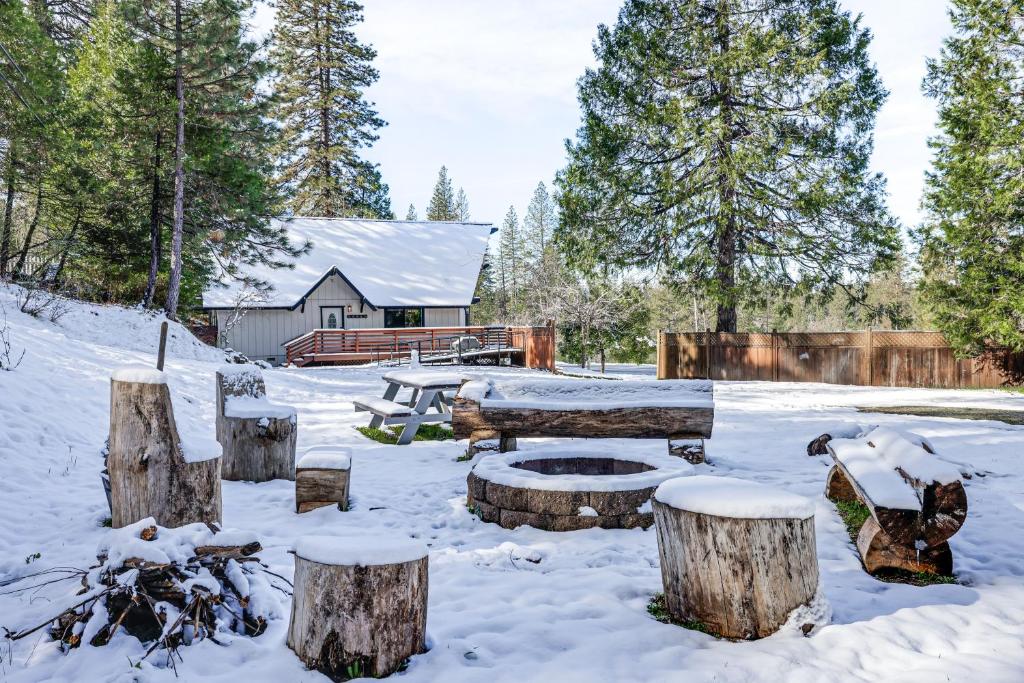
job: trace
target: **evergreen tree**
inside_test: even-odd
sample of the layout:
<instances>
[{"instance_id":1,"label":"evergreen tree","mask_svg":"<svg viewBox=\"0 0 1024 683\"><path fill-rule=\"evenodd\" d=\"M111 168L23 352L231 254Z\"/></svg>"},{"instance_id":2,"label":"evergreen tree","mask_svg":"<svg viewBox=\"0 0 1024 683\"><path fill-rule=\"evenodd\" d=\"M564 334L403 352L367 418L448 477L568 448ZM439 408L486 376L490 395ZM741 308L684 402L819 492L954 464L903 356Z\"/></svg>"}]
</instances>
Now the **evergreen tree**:
<instances>
[{"instance_id":1,"label":"evergreen tree","mask_svg":"<svg viewBox=\"0 0 1024 683\"><path fill-rule=\"evenodd\" d=\"M613 29L601 25L595 45L599 68L587 71L578 85L584 122L569 150L570 163L558 176L561 221L558 236L575 264L589 269L604 261L621 267L660 266L674 281L698 283L717 304L717 329L734 332L740 299L794 278L805 287L827 285L864 274L891 253L897 244L897 228L884 207L884 179L868 172L874 118L886 95L868 58L869 32L832 0L715 0L698 4L684 0L627 0Z\"/></svg>"},{"instance_id":2,"label":"evergreen tree","mask_svg":"<svg viewBox=\"0 0 1024 683\"><path fill-rule=\"evenodd\" d=\"M385 124L362 93L378 79L378 72L371 64L377 53L373 48L358 41L353 30L362 20L362 5L352 0L278 0L272 60L279 75L275 84L275 115L281 126L280 154L281 158L280 181L295 194L290 205L295 213L322 216L393 217L385 186L376 167L360 158L360 152L377 140L376 131Z\"/></svg>"},{"instance_id":3,"label":"evergreen tree","mask_svg":"<svg viewBox=\"0 0 1024 683\"><path fill-rule=\"evenodd\" d=\"M454 221L458 220L456 200L451 181L448 175L447 168L442 165L426 212L426 221Z\"/></svg>"},{"instance_id":4,"label":"evergreen tree","mask_svg":"<svg viewBox=\"0 0 1024 683\"><path fill-rule=\"evenodd\" d=\"M418 221L418 215L416 210L414 204L410 203L406 214L405 221Z\"/></svg>"},{"instance_id":5,"label":"evergreen tree","mask_svg":"<svg viewBox=\"0 0 1024 683\"><path fill-rule=\"evenodd\" d=\"M551 245L551 241L557 222L554 205L544 183L539 182L532 196L523 220L524 239L527 245L530 260L536 265L540 263L546 251Z\"/></svg>"},{"instance_id":6,"label":"evergreen tree","mask_svg":"<svg viewBox=\"0 0 1024 683\"><path fill-rule=\"evenodd\" d=\"M468 222L470 218L469 201L464 189L460 187L456 196L455 207L455 220L462 222Z\"/></svg>"},{"instance_id":7,"label":"evergreen tree","mask_svg":"<svg viewBox=\"0 0 1024 683\"><path fill-rule=\"evenodd\" d=\"M927 220L919 235L922 244L923 294L938 326L961 353L975 354L990 342L1024 350L1024 62L1023 3L1018 0L953 0L951 16L955 34L946 40L940 57L929 61L924 89L939 105L939 135L930 142L934 151L933 168L928 175L925 202Z\"/></svg>"},{"instance_id":8,"label":"evergreen tree","mask_svg":"<svg viewBox=\"0 0 1024 683\"><path fill-rule=\"evenodd\" d=\"M519 321L522 315L522 291L526 283L526 263L524 257L525 248L517 214L514 208L510 206L500 230L497 259L497 286L501 312L505 318L504 322Z\"/></svg>"}]
</instances>

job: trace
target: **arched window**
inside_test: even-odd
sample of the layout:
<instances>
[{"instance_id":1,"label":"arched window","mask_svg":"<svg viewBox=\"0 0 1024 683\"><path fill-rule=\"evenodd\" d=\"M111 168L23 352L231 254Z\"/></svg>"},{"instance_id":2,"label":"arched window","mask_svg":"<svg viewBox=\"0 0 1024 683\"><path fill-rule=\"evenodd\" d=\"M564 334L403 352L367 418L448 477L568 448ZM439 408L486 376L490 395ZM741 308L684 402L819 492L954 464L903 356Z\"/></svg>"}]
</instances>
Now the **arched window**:
<instances>
[{"instance_id":1,"label":"arched window","mask_svg":"<svg viewBox=\"0 0 1024 683\"><path fill-rule=\"evenodd\" d=\"M338 325L337 324L337 317L335 313L330 313L327 319L327 329L337 329Z\"/></svg>"}]
</instances>

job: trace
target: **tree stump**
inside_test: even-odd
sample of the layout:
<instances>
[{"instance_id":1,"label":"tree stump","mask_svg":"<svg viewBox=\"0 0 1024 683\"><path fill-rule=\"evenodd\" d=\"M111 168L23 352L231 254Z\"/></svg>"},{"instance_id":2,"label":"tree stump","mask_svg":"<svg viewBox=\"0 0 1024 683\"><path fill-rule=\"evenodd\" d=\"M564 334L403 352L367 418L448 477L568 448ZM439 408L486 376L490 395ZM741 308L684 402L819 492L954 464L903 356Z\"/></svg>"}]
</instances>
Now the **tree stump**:
<instances>
[{"instance_id":1,"label":"tree stump","mask_svg":"<svg viewBox=\"0 0 1024 683\"><path fill-rule=\"evenodd\" d=\"M164 373L154 370L124 369L114 372L111 383L109 450L107 460L111 491L111 507L112 527L119 528L151 516L159 526L174 527L197 522L218 523L223 519L220 479L221 460L218 453L193 453L184 448L175 421L171 398Z\"/></svg>"},{"instance_id":2,"label":"tree stump","mask_svg":"<svg viewBox=\"0 0 1024 683\"><path fill-rule=\"evenodd\" d=\"M299 539L295 549L294 592L287 644L309 668L317 670L337 681L363 676L384 677L400 669L409 657L424 652L427 608L428 571L427 549L423 544L409 539L383 539L368 536L340 537L307 536Z\"/></svg>"},{"instance_id":3,"label":"tree stump","mask_svg":"<svg viewBox=\"0 0 1024 683\"><path fill-rule=\"evenodd\" d=\"M321 446L308 449L296 465L295 484L296 512L303 513L323 506L336 505L342 511L348 510L348 500L351 465L350 450L341 447Z\"/></svg>"},{"instance_id":4,"label":"tree stump","mask_svg":"<svg viewBox=\"0 0 1024 683\"><path fill-rule=\"evenodd\" d=\"M259 368L254 365L228 365L219 369L216 375L217 403L216 435L223 448L222 477L227 480L262 482L277 479L294 479L294 474L297 431L296 426L296 413L293 407L273 404L267 400L264 380Z\"/></svg>"},{"instance_id":5,"label":"tree stump","mask_svg":"<svg viewBox=\"0 0 1024 683\"><path fill-rule=\"evenodd\" d=\"M678 621L696 621L718 636L740 639L762 638L778 630L793 610L812 601L818 586L813 504L807 499L754 482L722 477L698 476L671 479L657 488L653 503L666 605L672 617Z\"/></svg>"}]
</instances>

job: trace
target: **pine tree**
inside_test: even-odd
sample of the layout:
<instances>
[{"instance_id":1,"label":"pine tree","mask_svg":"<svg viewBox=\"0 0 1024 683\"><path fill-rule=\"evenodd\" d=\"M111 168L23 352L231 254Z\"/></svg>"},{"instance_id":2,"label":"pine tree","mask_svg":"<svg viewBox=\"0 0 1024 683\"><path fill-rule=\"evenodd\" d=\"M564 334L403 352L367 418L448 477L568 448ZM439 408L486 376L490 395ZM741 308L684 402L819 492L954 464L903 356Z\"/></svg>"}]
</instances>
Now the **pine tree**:
<instances>
[{"instance_id":1,"label":"pine tree","mask_svg":"<svg viewBox=\"0 0 1024 683\"><path fill-rule=\"evenodd\" d=\"M928 217L919 235L924 278L922 292L937 325L962 354L976 354L991 342L1024 351L1024 122L1024 57L1020 24L1024 14L1024 4L1018 0L953 0L951 16L955 34L946 40L940 57L929 61L924 91L939 102L939 135L930 141L934 154L924 202Z\"/></svg>"},{"instance_id":2,"label":"pine tree","mask_svg":"<svg viewBox=\"0 0 1024 683\"><path fill-rule=\"evenodd\" d=\"M272 57L278 76L275 86L275 115L282 127L280 181L294 193L291 205L294 213L323 216L393 217L386 185L382 183L378 168L360 158L360 153L377 139L376 131L385 124L362 93L378 79L378 72L371 64L377 53L373 48L358 41L353 30L362 20L362 5L352 0L278 0Z\"/></svg>"},{"instance_id":3,"label":"pine tree","mask_svg":"<svg viewBox=\"0 0 1024 683\"><path fill-rule=\"evenodd\" d=\"M578 85L584 122L569 150L570 164L557 176L562 221L557 235L576 264L590 269L604 261L620 267L661 267L673 280L699 282L717 305L717 330L734 332L739 301L777 283L799 279L803 286L829 285L864 274L896 249L898 229L884 207L884 178L868 173L874 118L886 95L867 54L871 34L832 0L715 0L698 4L684 0L627 0L613 29L601 25L595 45L599 68L587 71Z\"/></svg>"},{"instance_id":4,"label":"pine tree","mask_svg":"<svg viewBox=\"0 0 1024 683\"><path fill-rule=\"evenodd\" d=\"M504 322L518 321L522 314L522 291L525 284L526 274L524 254L525 248L517 214L514 208L510 206L500 230L497 259L497 284L501 312L505 318Z\"/></svg>"},{"instance_id":5,"label":"pine tree","mask_svg":"<svg viewBox=\"0 0 1024 683\"><path fill-rule=\"evenodd\" d=\"M455 220L462 222L468 222L470 218L469 201L464 189L460 187L456 196L455 207Z\"/></svg>"},{"instance_id":6,"label":"pine tree","mask_svg":"<svg viewBox=\"0 0 1024 683\"><path fill-rule=\"evenodd\" d=\"M418 221L418 215L416 210L414 204L410 203L406 214L405 221Z\"/></svg>"},{"instance_id":7,"label":"pine tree","mask_svg":"<svg viewBox=\"0 0 1024 683\"><path fill-rule=\"evenodd\" d=\"M539 182L532 196L523 220L524 239L526 243L530 260L535 266L540 263L546 251L551 245L551 241L557 222L554 205L544 183Z\"/></svg>"},{"instance_id":8,"label":"pine tree","mask_svg":"<svg viewBox=\"0 0 1024 683\"><path fill-rule=\"evenodd\" d=\"M454 221L458 220L456 200L451 181L448 175L447 168L442 165L426 212L426 221Z\"/></svg>"}]
</instances>

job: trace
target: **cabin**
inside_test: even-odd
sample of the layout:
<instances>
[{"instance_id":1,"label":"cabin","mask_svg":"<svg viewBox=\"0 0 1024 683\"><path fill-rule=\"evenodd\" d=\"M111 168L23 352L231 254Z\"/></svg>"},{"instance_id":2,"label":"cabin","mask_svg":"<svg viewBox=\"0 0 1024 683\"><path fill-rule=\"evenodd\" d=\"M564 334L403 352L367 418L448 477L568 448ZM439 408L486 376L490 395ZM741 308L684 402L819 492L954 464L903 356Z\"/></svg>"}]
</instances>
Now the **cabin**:
<instances>
[{"instance_id":1,"label":"cabin","mask_svg":"<svg viewBox=\"0 0 1024 683\"><path fill-rule=\"evenodd\" d=\"M213 284L203 295L203 305L216 329L218 345L244 354L251 359L279 364L289 360L289 345L295 346L307 339L330 337L338 344L363 339L363 348L358 354L345 347L353 362L367 362L393 339L395 346L410 336L441 338L441 330L456 334L470 324L470 309L490 237L497 230L487 223L472 223L295 217L281 222L293 244L311 243L310 251L293 260L288 268L251 267L244 274L272 285L266 293L237 282ZM321 330L364 330L362 334L314 334Z\"/></svg>"}]
</instances>

